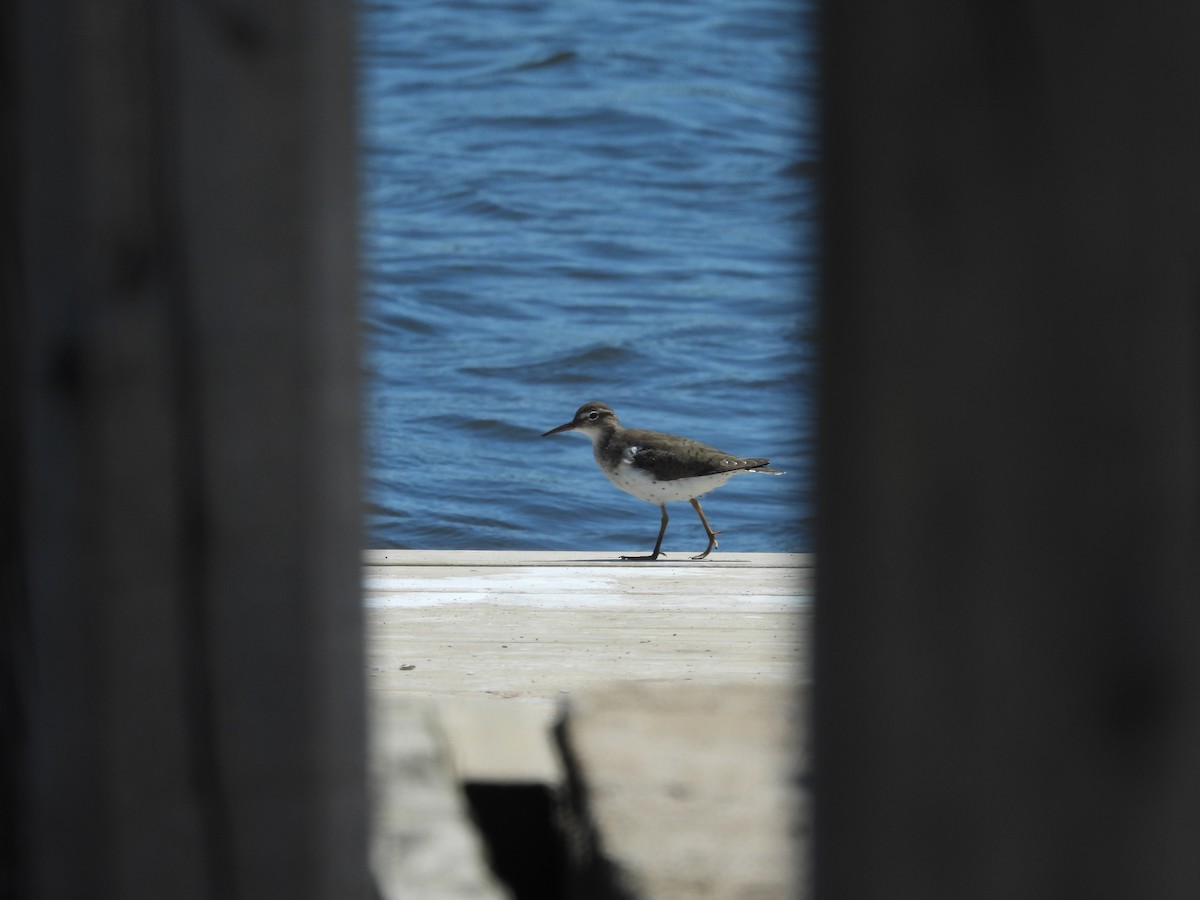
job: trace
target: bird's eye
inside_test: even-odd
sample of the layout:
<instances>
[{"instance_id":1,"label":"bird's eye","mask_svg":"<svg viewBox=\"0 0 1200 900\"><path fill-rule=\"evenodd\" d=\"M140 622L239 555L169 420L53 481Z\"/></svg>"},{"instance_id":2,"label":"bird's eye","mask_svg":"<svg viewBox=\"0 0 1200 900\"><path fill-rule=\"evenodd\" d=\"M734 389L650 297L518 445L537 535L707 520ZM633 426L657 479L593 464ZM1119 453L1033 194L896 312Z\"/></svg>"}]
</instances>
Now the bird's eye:
<instances>
[{"instance_id":1,"label":"bird's eye","mask_svg":"<svg viewBox=\"0 0 1200 900\"><path fill-rule=\"evenodd\" d=\"M593 411L589 414L588 418L592 420L598 419L599 415L598 411Z\"/></svg>"}]
</instances>

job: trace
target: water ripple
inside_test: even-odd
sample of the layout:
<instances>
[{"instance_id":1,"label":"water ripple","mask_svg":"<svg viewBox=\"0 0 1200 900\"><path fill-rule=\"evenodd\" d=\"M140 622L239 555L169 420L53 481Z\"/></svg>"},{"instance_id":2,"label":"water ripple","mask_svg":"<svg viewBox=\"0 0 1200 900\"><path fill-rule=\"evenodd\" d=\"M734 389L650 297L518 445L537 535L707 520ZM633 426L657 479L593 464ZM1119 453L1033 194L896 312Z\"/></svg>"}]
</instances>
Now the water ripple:
<instances>
[{"instance_id":1,"label":"water ripple","mask_svg":"<svg viewBox=\"0 0 1200 900\"><path fill-rule=\"evenodd\" d=\"M540 438L588 399L609 401L627 424L687 434L732 452L771 456L786 478L738 480L704 502L725 550L809 549L813 345L812 270L817 155L811 98L801 89L815 80L807 31L794 25L809 7L791 0L749 0L732 11L726 0L560 3L518 0L363 0L360 41L363 314L366 368L367 533L370 546L624 550L652 541L658 522L653 508L613 489L595 466L586 440ZM690 547L692 523L675 515L667 542Z\"/></svg>"}]
</instances>

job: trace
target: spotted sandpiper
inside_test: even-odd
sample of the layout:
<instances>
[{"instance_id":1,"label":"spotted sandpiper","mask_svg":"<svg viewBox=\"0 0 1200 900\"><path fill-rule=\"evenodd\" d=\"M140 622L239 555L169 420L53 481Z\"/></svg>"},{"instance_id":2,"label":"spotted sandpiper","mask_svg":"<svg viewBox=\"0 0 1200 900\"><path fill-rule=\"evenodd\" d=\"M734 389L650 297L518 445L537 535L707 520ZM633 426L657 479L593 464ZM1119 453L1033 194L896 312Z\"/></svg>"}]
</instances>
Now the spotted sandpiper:
<instances>
[{"instance_id":1,"label":"spotted sandpiper","mask_svg":"<svg viewBox=\"0 0 1200 900\"><path fill-rule=\"evenodd\" d=\"M691 559L704 560L717 545L716 533L710 528L697 498L722 485L734 475L746 472L784 474L770 467L766 458L739 458L687 438L649 430L624 428L611 408L605 403L594 401L581 405L571 421L542 434L548 436L568 431L580 432L591 440L595 459L603 472L617 487L642 500L658 505L661 510L661 526L653 552L647 556L621 556L626 560L656 560L661 554L662 541L668 524L667 503L688 500L698 513L708 538L708 545L704 552Z\"/></svg>"}]
</instances>

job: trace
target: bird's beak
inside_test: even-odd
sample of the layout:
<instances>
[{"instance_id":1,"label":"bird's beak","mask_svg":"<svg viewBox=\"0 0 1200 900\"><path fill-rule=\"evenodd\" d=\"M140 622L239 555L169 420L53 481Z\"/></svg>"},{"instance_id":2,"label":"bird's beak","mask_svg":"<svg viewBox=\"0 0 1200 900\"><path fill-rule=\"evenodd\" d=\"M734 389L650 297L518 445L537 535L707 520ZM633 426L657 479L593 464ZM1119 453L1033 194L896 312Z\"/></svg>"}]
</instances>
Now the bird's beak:
<instances>
[{"instance_id":1,"label":"bird's beak","mask_svg":"<svg viewBox=\"0 0 1200 900\"><path fill-rule=\"evenodd\" d=\"M571 421L545 432L542 436L549 436L574 429L574 421Z\"/></svg>"}]
</instances>

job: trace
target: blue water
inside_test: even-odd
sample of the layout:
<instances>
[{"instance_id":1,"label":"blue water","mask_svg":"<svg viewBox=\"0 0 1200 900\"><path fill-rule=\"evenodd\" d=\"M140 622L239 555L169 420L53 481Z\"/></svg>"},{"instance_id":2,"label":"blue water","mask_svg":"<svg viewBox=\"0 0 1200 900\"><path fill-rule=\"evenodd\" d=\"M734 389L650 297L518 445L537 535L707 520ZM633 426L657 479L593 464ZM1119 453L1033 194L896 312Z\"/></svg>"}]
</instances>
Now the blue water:
<instances>
[{"instance_id":1,"label":"blue water","mask_svg":"<svg viewBox=\"0 0 1200 900\"><path fill-rule=\"evenodd\" d=\"M596 468L587 439L577 435L539 437L593 398L609 402L626 425L684 434L740 456L768 456L786 477L741 476L703 500L724 551L811 550L814 183L813 66L806 7L794 0L365 0L361 8L360 91L367 446L367 543L376 548L650 550L658 529L658 510L613 488ZM691 508L675 504L664 548L673 555L704 549L704 534Z\"/></svg>"}]
</instances>

